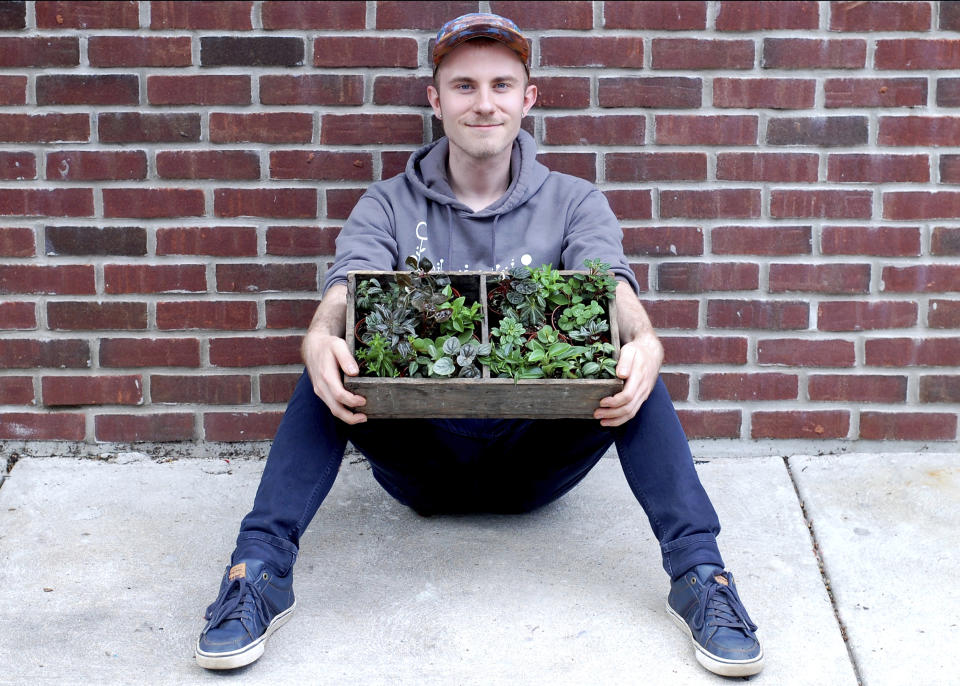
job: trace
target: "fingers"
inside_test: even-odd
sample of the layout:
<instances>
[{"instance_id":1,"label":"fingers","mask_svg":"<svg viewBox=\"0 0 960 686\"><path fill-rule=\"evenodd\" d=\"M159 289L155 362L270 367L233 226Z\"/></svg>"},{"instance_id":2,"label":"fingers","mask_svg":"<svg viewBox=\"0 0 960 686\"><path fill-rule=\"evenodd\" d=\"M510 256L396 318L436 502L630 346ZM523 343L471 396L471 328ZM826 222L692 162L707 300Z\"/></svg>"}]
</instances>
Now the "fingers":
<instances>
[{"instance_id":1,"label":"fingers","mask_svg":"<svg viewBox=\"0 0 960 686\"><path fill-rule=\"evenodd\" d=\"M340 374L342 368L348 376L355 376L359 371L356 362L350 353L344 341L336 337L325 337L325 339L312 348L309 355L305 355L309 374L312 381L315 394L325 403L335 417L348 424L356 424L366 421L367 417L361 413L353 412L350 408L363 406L366 402L364 397L350 392L343 385Z\"/></svg>"}]
</instances>

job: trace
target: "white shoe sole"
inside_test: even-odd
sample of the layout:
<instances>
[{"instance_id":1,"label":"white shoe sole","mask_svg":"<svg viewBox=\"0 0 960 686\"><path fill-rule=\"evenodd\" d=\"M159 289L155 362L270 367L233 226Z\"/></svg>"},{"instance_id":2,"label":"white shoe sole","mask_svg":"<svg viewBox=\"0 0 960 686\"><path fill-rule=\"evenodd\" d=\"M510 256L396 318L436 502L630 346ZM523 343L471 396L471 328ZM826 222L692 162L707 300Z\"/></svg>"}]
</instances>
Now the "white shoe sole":
<instances>
[{"instance_id":1,"label":"white shoe sole","mask_svg":"<svg viewBox=\"0 0 960 686\"><path fill-rule=\"evenodd\" d=\"M690 639L694 646L696 659L705 669L721 676L736 677L750 676L758 673L764 668L764 658L762 646L757 657L746 660L734 660L722 658L711 653L705 649L694 640L692 632L686 622L668 603L665 608L674 621Z\"/></svg>"},{"instance_id":2,"label":"white shoe sole","mask_svg":"<svg viewBox=\"0 0 960 686\"><path fill-rule=\"evenodd\" d=\"M288 621L296 605L296 601L291 607L275 616L262 635L255 641L239 650L222 653L210 653L202 651L199 646L199 638L195 654L197 664L204 668L214 670L225 670L238 668L248 665L260 658L264 653L266 641L275 631Z\"/></svg>"}]
</instances>

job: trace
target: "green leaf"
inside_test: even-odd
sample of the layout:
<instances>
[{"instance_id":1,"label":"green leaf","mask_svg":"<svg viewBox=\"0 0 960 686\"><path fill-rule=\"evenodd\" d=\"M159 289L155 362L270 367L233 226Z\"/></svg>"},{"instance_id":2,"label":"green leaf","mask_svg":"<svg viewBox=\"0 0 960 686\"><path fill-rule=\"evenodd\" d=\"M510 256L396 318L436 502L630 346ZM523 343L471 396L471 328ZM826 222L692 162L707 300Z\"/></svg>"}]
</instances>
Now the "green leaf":
<instances>
[{"instance_id":1,"label":"green leaf","mask_svg":"<svg viewBox=\"0 0 960 686\"><path fill-rule=\"evenodd\" d=\"M452 360L448 357L442 357L433 364L433 373L440 376L450 376L455 370L455 366Z\"/></svg>"},{"instance_id":2,"label":"green leaf","mask_svg":"<svg viewBox=\"0 0 960 686\"><path fill-rule=\"evenodd\" d=\"M460 341L455 337L450 336L443 344L443 350L444 354L452 356L457 354L460 350L461 346Z\"/></svg>"}]
</instances>

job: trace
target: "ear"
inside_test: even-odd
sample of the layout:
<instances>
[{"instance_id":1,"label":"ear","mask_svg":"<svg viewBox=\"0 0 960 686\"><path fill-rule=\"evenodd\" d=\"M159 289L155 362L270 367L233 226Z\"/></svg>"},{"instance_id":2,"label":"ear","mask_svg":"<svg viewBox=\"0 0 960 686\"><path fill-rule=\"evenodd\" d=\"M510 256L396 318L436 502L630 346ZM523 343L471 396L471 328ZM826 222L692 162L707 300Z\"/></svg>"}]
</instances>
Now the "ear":
<instances>
[{"instance_id":1,"label":"ear","mask_svg":"<svg viewBox=\"0 0 960 686\"><path fill-rule=\"evenodd\" d=\"M533 84L529 84L525 89L523 107L523 116L526 116L532 108L537 100L538 92L537 86Z\"/></svg>"},{"instance_id":2,"label":"ear","mask_svg":"<svg viewBox=\"0 0 960 686\"><path fill-rule=\"evenodd\" d=\"M427 90L427 99L437 119L442 119L442 113L439 94L436 88L432 85L428 85Z\"/></svg>"}]
</instances>

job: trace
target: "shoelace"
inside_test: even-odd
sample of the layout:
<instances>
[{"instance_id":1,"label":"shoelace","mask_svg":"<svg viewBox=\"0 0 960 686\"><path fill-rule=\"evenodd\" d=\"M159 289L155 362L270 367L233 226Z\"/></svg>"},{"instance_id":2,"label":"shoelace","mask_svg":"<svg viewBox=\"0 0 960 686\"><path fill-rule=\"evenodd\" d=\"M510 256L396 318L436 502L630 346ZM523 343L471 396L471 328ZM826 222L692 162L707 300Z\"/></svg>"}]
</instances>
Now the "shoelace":
<instances>
[{"instance_id":1,"label":"shoelace","mask_svg":"<svg viewBox=\"0 0 960 686\"><path fill-rule=\"evenodd\" d=\"M239 619L246 630L254 638L259 635L261 629L269 624L269 619L266 612L264 599L260 588L254 584L249 582L246 577L240 577L233 580L222 589L218 597L206 610L205 618L210 620L205 630L218 626L223 622L230 619ZM258 619L259 627L253 625Z\"/></svg>"},{"instance_id":2,"label":"shoelace","mask_svg":"<svg viewBox=\"0 0 960 686\"><path fill-rule=\"evenodd\" d=\"M758 627L751 621L730 579L726 577L730 585L722 585L711 576L704 586L704 592L700 600L699 606L693 618L694 627L699 631L704 627L708 612L714 619L715 625L739 629L748 629L752 632L756 631Z\"/></svg>"}]
</instances>

